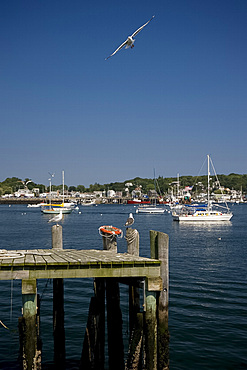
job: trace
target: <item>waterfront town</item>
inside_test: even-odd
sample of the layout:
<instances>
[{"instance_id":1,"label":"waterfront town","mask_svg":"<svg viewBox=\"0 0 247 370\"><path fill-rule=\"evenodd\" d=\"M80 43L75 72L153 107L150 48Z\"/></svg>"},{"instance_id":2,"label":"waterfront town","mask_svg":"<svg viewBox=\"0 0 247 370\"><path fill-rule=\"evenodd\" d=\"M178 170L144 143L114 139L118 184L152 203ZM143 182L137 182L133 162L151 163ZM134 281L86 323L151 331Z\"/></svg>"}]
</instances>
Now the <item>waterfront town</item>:
<instances>
[{"instance_id":1,"label":"waterfront town","mask_svg":"<svg viewBox=\"0 0 247 370\"><path fill-rule=\"evenodd\" d=\"M154 203L156 201L161 204L168 203L180 203L203 202L207 199L207 187L203 182L198 181L195 186L182 185L183 181L180 182L178 178L170 183L166 191L162 191L157 180L154 185L145 186L131 182L127 182L122 185L123 190L116 190L119 186L112 184L111 189L97 190L79 189L75 187L61 186L49 185L41 192L42 187L28 186L32 180L19 181L21 184L16 191L10 191L1 194L0 199L1 203L15 202L32 203L48 202L50 200L59 202L63 199L72 201L79 204L84 204L88 205L113 203L122 204ZM246 202L246 195L242 188L237 189L222 186L215 181L210 185L210 196L212 201L223 202Z\"/></svg>"}]
</instances>

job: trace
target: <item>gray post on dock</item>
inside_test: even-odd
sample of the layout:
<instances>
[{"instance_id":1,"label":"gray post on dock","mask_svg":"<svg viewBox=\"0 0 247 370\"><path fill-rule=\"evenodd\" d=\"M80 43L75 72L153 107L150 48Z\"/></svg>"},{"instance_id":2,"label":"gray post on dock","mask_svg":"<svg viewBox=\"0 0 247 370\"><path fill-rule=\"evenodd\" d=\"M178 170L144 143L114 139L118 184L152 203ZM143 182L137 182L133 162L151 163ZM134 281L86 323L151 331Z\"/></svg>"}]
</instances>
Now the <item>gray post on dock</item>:
<instances>
[{"instance_id":1,"label":"gray post on dock","mask_svg":"<svg viewBox=\"0 0 247 370\"><path fill-rule=\"evenodd\" d=\"M65 341L64 318L64 283L62 278L53 279L53 325L54 347L54 361L56 368L61 369L65 368ZM60 225L53 225L52 230L52 249L56 249L59 250L63 249L62 226Z\"/></svg>"},{"instance_id":2,"label":"gray post on dock","mask_svg":"<svg viewBox=\"0 0 247 370\"><path fill-rule=\"evenodd\" d=\"M169 287L169 261L168 257L169 249L169 236L164 233L151 230L150 233L150 240L151 258L159 259L161 263L160 271L160 275L162 280L162 289L157 295L157 309L158 307L157 316L157 369L160 370L169 369L169 341L168 318L168 309Z\"/></svg>"},{"instance_id":3,"label":"gray post on dock","mask_svg":"<svg viewBox=\"0 0 247 370\"><path fill-rule=\"evenodd\" d=\"M103 244L103 250L110 250L117 253L117 239L116 235L110 235L106 234L102 236Z\"/></svg>"},{"instance_id":4,"label":"gray post on dock","mask_svg":"<svg viewBox=\"0 0 247 370\"><path fill-rule=\"evenodd\" d=\"M62 226L60 225L53 225L52 228L52 249L63 249L63 241L62 230Z\"/></svg>"}]
</instances>

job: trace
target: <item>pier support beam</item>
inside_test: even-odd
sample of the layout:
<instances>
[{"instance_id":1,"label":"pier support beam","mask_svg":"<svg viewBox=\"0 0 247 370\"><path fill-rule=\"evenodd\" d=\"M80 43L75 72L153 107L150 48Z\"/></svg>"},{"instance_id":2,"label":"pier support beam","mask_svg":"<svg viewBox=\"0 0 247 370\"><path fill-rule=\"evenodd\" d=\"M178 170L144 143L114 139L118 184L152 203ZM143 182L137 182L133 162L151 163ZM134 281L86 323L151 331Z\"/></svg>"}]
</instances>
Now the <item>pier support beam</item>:
<instances>
[{"instance_id":1,"label":"pier support beam","mask_svg":"<svg viewBox=\"0 0 247 370\"><path fill-rule=\"evenodd\" d=\"M94 289L95 295L91 299L87 324L84 340L79 370L85 369L90 370L104 370L104 355L105 333L105 280L100 278L96 278L94 282Z\"/></svg>"},{"instance_id":2,"label":"pier support beam","mask_svg":"<svg viewBox=\"0 0 247 370\"><path fill-rule=\"evenodd\" d=\"M169 369L169 341L168 318L169 287L169 239L168 235L164 233L151 230L150 233L150 238L151 258L159 259L161 262L161 269L162 289L157 295L157 317L158 321L157 340L157 362L158 364L157 369L160 370Z\"/></svg>"},{"instance_id":3,"label":"pier support beam","mask_svg":"<svg viewBox=\"0 0 247 370\"><path fill-rule=\"evenodd\" d=\"M23 317L19 319L20 336L21 352L23 369L29 370L34 369L41 369L41 350L37 349L38 338L37 327L37 295L36 280L30 280L22 280L22 293L23 313Z\"/></svg>"},{"instance_id":4,"label":"pier support beam","mask_svg":"<svg viewBox=\"0 0 247 370\"><path fill-rule=\"evenodd\" d=\"M53 279L53 325L54 347L54 361L56 369L65 369L65 341L64 318L64 292L63 279Z\"/></svg>"},{"instance_id":5,"label":"pier support beam","mask_svg":"<svg viewBox=\"0 0 247 370\"><path fill-rule=\"evenodd\" d=\"M148 291L146 288L145 295L145 316L144 314L145 320L144 324L145 340L146 365L146 370L157 370L157 330L156 307L156 292Z\"/></svg>"},{"instance_id":6,"label":"pier support beam","mask_svg":"<svg viewBox=\"0 0 247 370\"><path fill-rule=\"evenodd\" d=\"M129 331L131 336L132 332L132 331L137 321L137 315L140 311L140 296L139 287L133 284L132 286L130 283L129 290ZM127 252L132 255L135 256L139 256L139 233L136 229L128 228L127 228L126 232L127 248Z\"/></svg>"},{"instance_id":7,"label":"pier support beam","mask_svg":"<svg viewBox=\"0 0 247 370\"><path fill-rule=\"evenodd\" d=\"M122 334L122 315L120 305L120 298L119 285L116 279L110 278L106 278L106 290L107 312L108 345L109 365L109 370L124 370L124 350ZM112 234L110 238L108 235L102 236L103 242L103 250L110 250L117 253L117 236Z\"/></svg>"},{"instance_id":8,"label":"pier support beam","mask_svg":"<svg viewBox=\"0 0 247 370\"><path fill-rule=\"evenodd\" d=\"M53 325L54 347L54 358L55 368L60 369L65 369L65 341L64 318L64 282L62 278L58 278L53 280ZM52 249L56 249L58 250L63 249L62 225L52 225Z\"/></svg>"},{"instance_id":9,"label":"pier support beam","mask_svg":"<svg viewBox=\"0 0 247 370\"><path fill-rule=\"evenodd\" d=\"M133 328L130 339L128 356L126 369L131 370L141 370L144 368L142 359L143 349L143 313L138 313L137 316L134 327Z\"/></svg>"},{"instance_id":10,"label":"pier support beam","mask_svg":"<svg viewBox=\"0 0 247 370\"><path fill-rule=\"evenodd\" d=\"M107 311L107 317L108 339L108 344L109 366L109 370L124 370L124 350L122 332L122 315L120 305L120 298L119 285L117 281L113 278L106 278L106 289Z\"/></svg>"}]
</instances>

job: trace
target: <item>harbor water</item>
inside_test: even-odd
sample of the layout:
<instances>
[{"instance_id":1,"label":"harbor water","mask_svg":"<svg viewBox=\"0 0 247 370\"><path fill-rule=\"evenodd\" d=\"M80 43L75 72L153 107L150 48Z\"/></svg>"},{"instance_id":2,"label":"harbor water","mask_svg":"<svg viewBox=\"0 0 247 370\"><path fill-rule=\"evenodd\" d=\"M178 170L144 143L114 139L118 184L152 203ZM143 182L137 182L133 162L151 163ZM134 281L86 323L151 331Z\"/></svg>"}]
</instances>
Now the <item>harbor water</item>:
<instances>
[{"instance_id":1,"label":"harbor water","mask_svg":"<svg viewBox=\"0 0 247 370\"><path fill-rule=\"evenodd\" d=\"M150 257L149 230L157 230L169 234L169 260L170 282L169 305L170 357L170 370L206 369L229 370L247 369L247 230L247 204L234 204L229 206L235 215L230 222L185 224L172 221L171 214L167 211L163 214L155 215L135 214L135 207L131 205L102 205L82 208L64 216L62 223L64 249L102 249L102 240L97 229L102 225L112 225L125 230L124 224L130 212L134 214L135 222L133 226L140 232L140 256ZM51 216L42 214L39 208L28 208L24 205L0 205L0 249L14 250L19 249L51 249L51 223L47 223ZM90 299L93 294L93 279L66 279L64 283L66 352L66 369L78 369L86 325ZM18 329L18 319L21 315L22 300L21 295L21 280L0 281L0 369L18 369L19 342ZM38 280L38 292L41 298L42 369L53 369L52 298L52 280ZM123 332L125 344L128 340L128 294L127 287L121 285L121 303L123 318ZM118 239L118 252L127 252L126 239ZM127 355L128 348L124 348Z\"/></svg>"}]
</instances>

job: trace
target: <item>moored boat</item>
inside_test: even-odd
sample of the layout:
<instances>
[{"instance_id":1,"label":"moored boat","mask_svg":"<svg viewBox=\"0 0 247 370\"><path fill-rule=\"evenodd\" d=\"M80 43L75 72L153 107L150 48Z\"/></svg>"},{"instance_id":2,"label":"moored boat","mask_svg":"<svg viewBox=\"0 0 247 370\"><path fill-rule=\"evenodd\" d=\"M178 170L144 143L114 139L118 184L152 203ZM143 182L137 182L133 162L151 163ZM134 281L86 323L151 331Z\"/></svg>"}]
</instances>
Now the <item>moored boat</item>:
<instances>
[{"instance_id":1,"label":"moored boat","mask_svg":"<svg viewBox=\"0 0 247 370\"><path fill-rule=\"evenodd\" d=\"M218 204L213 205L210 199L210 161L212 165L211 157L207 154L208 170L208 181L207 204L203 206L201 205L191 205L193 206L185 205L179 209L177 208L173 210L172 215L173 220L176 221L189 222L187 221L196 222L200 221L204 222L225 221L230 221L233 215L230 211L228 207L227 203L225 203L225 207ZM219 183L216 173L215 174L216 178L218 183ZM213 165L212 166L214 169Z\"/></svg>"},{"instance_id":2,"label":"moored boat","mask_svg":"<svg viewBox=\"0 0 247 370\"><path fill-rule=\"evenodd\" d=\"M74 203L72 203L66 204L64 201L64 171L62 171L63 190L63 200L61 204L52 204L51 201L51 178L55 176L53 175L55 174L51 175L50 182L50 202L47 204L45 204L41 205L41 212L44 214L59 214L62 209L62 214L70 214L75 206Z\"/></svg>"},{"instance_id":3,"label":"moored boat","mask_svg":"<svg viewBox=\"0 0 247 370\"><path fill-rule=\"evenodd\" d=\"M155 206L141 206L137 208L136 213L154 214L161 214L165 212L165 209L161 207Z\"/></svg>"},{"instance_id":4,"label":"moored boat","mask_svg":"<svg viewBox=\"0 0 247 370\"><path fill-rule=\"evenodd\" d=\"M201 221L230 221L233 215L231 212L224 212L220 210L214 209L213 209L211 205L207 206L206 204L206 207L196 206L191 206L191 209L187 206L182 207L180 210L173 211L172 216L174 221L181 221L186 222L190 221L194 222Z\"/></svg>"},{"instance_id":5,"label":"moored boat","mask_svg":"<svg viewBox=\"0 0 247 370\"><path fill-rule=\"evenodd\" d=\"M131 200L127 200L127 204L139 204L137 205L142 204L151 204L151 202L146 200L146 201L138 199L133 199Z\"/></svg>"},{"instance_id":6,"label":"moored boat","mask_svg":"<svg viewBox=\"0 0 247 370\"><path fill-rule=\"evenodd\" d=\"M62 204L50 204L45 206L41 206L41 212L44 214L59 214L60 212L61 209L62 211L62 213L65 214L69 214L71 213L73 209L70 207L66 207Z\"/></svg>"},{"instance_id":7,"label":"moored boat","mask_svg":"<svg viewBox=\"0 0 247 370\"><path fill-rule=\"evenodd\" d=\"M81 205L84 206L92 206L96 205L96 204L95 200L89 200L82 202Z\"/></svg>"},{"instance_id":8,"label":"moored boat","mask_svg":"<svg viewBox=\"0 0 247 370\"><path fill-rule=\"evenodd\" d=\"M136 209L136 213L154 214L161 214L165 212L165 209L162 207L157 206L156 191L156 186L155 169L154 171L154 178L155 194L154 205L141 205Z\"/></svg>"}]
</instances>

